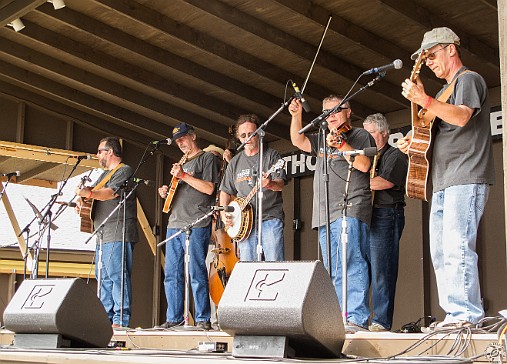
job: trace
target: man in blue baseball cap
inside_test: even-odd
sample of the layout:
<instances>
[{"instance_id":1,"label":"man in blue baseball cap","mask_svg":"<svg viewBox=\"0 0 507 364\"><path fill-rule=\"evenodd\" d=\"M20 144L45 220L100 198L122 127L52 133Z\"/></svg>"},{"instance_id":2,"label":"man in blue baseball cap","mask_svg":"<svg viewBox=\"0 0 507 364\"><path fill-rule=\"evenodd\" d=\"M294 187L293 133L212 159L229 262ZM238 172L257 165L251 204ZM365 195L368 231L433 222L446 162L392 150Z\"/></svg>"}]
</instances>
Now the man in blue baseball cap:
<instances>
[{"instance_id":1,"label":"man in blue baseball cap","mask_svg":"<svg viewBox=\"0 0 507 364\"><path fill-rule=\"evenodd\" d=\"M185 123L180 123L172 131L173 140L184 154L182 158L178 163L174 163L170 172L172 176L171 187L164 185L159 188L159 195L165 199L169 217L166 236L170 237L205 214L207 209L215 203L215 186L218 181L218 162L213 154L202 151L197 144L197 137L193 127ZM211 216L193 226L191 230L189 249L189 272L195 307L195 319L197 328L205 330L211 329L210 318L210 309L207 267L205 261L207 253L211 230ZM183 233L166 242L165 278L164 283L167 302L166 322L156 328L166 329L183 323L185 282L184 271L185 241L187 235Z\"/></svg>"}]
</instances>

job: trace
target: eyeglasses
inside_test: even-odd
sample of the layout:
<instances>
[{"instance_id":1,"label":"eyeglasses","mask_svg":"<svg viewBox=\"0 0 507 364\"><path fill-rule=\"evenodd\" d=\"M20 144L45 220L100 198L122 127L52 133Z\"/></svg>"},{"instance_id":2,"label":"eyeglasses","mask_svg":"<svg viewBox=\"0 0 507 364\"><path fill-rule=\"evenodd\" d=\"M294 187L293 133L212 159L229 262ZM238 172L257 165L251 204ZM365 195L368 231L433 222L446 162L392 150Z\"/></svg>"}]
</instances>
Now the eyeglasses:
<instances>
[{"instance_id":1,"label":"eyeglasses","mask_svg":"<svg viewBox=\"0 0 507 364\"><path fill-rule=\"evenodd\" d=\"M448 44L444 46L445 47L440 48L437 50L433 52L426 55L426 59L429 60L434 60L436 57L436 53L437 53L442 50L448 47L451 44Z\"/></svg>"},{"instance_id":2,"label":"eyeglasses","mask_svg":"<svg viewBox=\"0 0 507 364\"><path fill-rule=\"evenodd\" d=\"M333 112L328 114L328 116L330 116L340 112L342 109L343 108L339 108ZM322 113L327 113L331 111L333 109L324 109L323 108Z\"/></svg>"},{"instance_id":3,"label":"eyeglasses","mask_svg":"<svg viewBox=\"0 0 507 364\"><path fill-rule=\"evenodd\" d=\"M107 148L99 148L97 152L97 154L101 154L102 151L108 151L111 149Z\"/></svg>"},{"instance_id":4,"label":"eyeglasses","mask_svg":"<svg viewBox=\"0 0 507 364\"><path fill-rule=\"evenodd\" d=\"M248 133L243 133L238 136L238 138L242 139L250 137L254 132L250 132Z\"/></svg>"}]
</instances>

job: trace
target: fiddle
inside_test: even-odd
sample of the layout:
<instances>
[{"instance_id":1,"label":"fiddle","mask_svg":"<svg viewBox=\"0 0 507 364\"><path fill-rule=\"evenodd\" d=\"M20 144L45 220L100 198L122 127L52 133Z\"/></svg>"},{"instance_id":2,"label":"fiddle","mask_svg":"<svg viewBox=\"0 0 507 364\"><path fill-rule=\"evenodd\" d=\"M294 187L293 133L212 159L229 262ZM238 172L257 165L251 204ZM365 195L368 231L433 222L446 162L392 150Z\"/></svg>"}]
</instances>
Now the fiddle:
<instances>
[{"instance_id":1,"label":"fiddle","mask_svg":"<svg viewBox=\"0 0 507 364\"><path fill-rule=\"evenodd\" d=\"M342 124L340 127L331 129L329 134L327 138L326 139L327 145L330 147L339 148L342 146L346 139L345 133L351 130L352 127L348 124Z\"/></svg>"}]
</instances>

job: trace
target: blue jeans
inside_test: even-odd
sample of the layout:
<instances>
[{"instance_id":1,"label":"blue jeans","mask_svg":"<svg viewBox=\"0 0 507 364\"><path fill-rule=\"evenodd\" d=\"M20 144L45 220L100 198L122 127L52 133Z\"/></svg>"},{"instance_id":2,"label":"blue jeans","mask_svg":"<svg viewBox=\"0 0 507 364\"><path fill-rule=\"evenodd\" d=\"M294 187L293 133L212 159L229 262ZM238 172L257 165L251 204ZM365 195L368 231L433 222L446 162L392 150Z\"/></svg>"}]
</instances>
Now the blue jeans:
<instances>
[{"instance_id":1,"label":"blue jeans","mask_svg":"<svg viewBox=\"0 0 507 364\"><path fill-rule=\"evenodd\" d=\"M372 306L373 315L372 322L377 323L388 329L392 328L392 323L394 308L395 293L398 271L399 247L399 243L405 223L404 208L373 208L372 213L372 219L370 227L370 243L369 260L371 276Z\"/></svg>"},{"instance_id":2,"label":"blue jeans","mask_svg":"<svg viewBox=\"0 0 507 364\"><path fill-rule=\"evenodd\" d=\"M283 221L279 219L269 219L262 222L262 247L264 254L265 261L284 261L284 246ZM254 227L249 237L238 244L240 255L240 261L258 261L257 249L258 237L257 228Z\"/></svg>"},{"instance_id":3,"label":"blue jeans","mask_svg":"<svg viewBox=\"0 0 507 364\"><path fill-rule=\"evenodd\" d=\"M131 281L133 244L129 242L125 242L125 266L124 277L123 314L122 321L120 320L121 312L121 300L122 294L121 290L122 248L122 241L117 242L102 243L102 258L100 261L99 252L99 244L96 248L95 259L96 263L95 272L97 279L99 275L98 269L101 261L101 273L100 292L100 299L111 322L115 324L119 324L124 327L128 327L131 314L132 290Z\"/></svg>"},{"instance_id":4,"label":"blue jeans","mask_svg":"<svg viewBox=\"0 0 507 364\"><path fill-rule=\"evenodd\" d=\"M189 277L195 305L195 321L210 321L210 306L209 297L208 274L205 260L206 258L211 230L210 226L202 228L192 228L189 241L189 252L190 256L189 265ZM182 233L166 243L165 277L164 282L167 304L166 321L176 323L183 322L185 285L184 266L185 246L186 234ZM167 238L180 230L168 228L167 231Z\"/></svg>"},{"instance_id":5,"label":"blue jeans","mask_svg":"<svg viewBox=\"0 0 507 364\"><path fill-rule=\"evenodd\" d=\"M464 185L452 186L440 191L433 193L430 218L430 250L438 289L439 303L446 314L445 322L453 322L463 320L476 324L484 315L481 299L478 269L478 257L475 251L478 226L489 194L489 186L485 184L470 184Z\"/></svg>"},{"instance_id":6,"label":"blue jeans","mask_svg":"<svg viewBox=\"0 0 507 364\"><path fill-rule=\"evenodd\" d=\"M367 259L367 254L369 250L369 229L367 224L356 218L350 217L346 217L348 238L347 251L347 311L346 316L348 321L365 328L368 326L368 321L370 313L368 304L369 284L369 277ZM331 261L331 278L340 303L340 307L343 307L342 302L342 266L341 262L342 252L341 239L342 217L330 223ZM326 243L326 228L323 226L319 228L319 240L324 264L328 269L328 259Z\"/></svg>"}]
</instances>

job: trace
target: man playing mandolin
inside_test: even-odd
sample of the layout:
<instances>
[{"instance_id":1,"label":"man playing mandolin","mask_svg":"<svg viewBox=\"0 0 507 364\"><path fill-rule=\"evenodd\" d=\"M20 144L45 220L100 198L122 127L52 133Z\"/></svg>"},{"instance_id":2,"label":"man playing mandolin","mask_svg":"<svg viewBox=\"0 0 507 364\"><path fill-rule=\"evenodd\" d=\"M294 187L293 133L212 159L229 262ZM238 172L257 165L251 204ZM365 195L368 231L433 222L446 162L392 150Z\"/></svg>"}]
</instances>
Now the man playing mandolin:
<instances>
[{"instance_id":1,"label":"man playing mandolin","mask_svg":"<svg viewBox=\"0 0 507 364\"><path fill-rule=\"evenodd\" d=\"M431 162L431 174L433 189L429 226L430 234L430 250L437 283L440 305L446 313L444 321L436 324L434 328L454 328L475 324L485 315L481 302L476 249L477 230L488 196L489 186L495 182L490 129L490 110L487 85L480 75L467 69L462 63L459 48L460 40L452 30L444 27L434 29L425 33L421 46L412 56L412 59L423 57L425 63L438 78L444 79L447 83L434 99L426 94L422 82L418 78L415 83L408 79L402 83L402 95L412 102L424 108L427 113L435 117L433 128L435 132ZM398 142L401 151L410 153L410 137Z\"/></svg>"},{"instance_id":2,"label":"man playing mandolin","mask_svg":"<svg viewBox=\"0 0 507 364\"><path fill-rule=\"evenodd\" d=\"M369 280L366 256L369 249L369 225L371 217L370 165L371 161L369 157L359 154L354 160L350 180L347 203L348 245L347 257L348 268L347 272L348 284L347 308L348 314L347 320L352 331L367 328L370 311L368 306ZM327 139L329 186L329 205L330 217L331 266L330 273L342 308L342 302L341 231L345 188L351 157L338 155L343 151L375 147L375 141L367 131L361 128L351 128L351 111L349 103L345 103L341 109L327 117L328 129L333 132L329 134ZM314 192L312 222L312 228L318 228L320 246L324 263L329 270L326 239L325 199L320 197L324 195L325 188L323 175L323 148L319 146L319 137L315 134L299 134L298 132L302 127L302 106L300 100L294 99L289 107L292 118L290 130L291 142L298 148L317 157L313 188ZM323 111L330 110L339 105L342 100L340 96L332 95L323 100Z\"/></svg>"},{"instance_id":3,"label":"man playing mandolin","mask_svg":"<svg viewBox=\"0 0 507 364\"><path fill-rule=\"evenodd\" d=\"M164 185L159 188L159 193L162 198L172 198L172 205L169 210L169 218L166 236L170 237L181 229L204 215L215 202L215 184L218 180L218 165L216 157L211 153L203 152L198 145L193 127L185 123L181 123L173 129L173 139L180 149L186 156L185 160L174 164L170 172L173 177L172 181L179 185L178 189ZM207 253L211 230L211 217L192 227L190 237L189 254L190 252L189 272L195 307L195 319L197 327L206 330L211 329L210 318L210 307L207 269L205 260ZM157 328L169 328L183 323L184 299L184 259L186 234L183 233L166 242L165 278L164 283L167 303L166 322ZM175 196L167 196L172 192Z\"/></svg>"},{"instance_id":4,"label":"man playing mandolin","mask_svg":"<svg viewBox=\"0 0 507 364\"><path fill-rule=\"evenodd\" d=\"M128 327L131 313L132 292L131 281L133 245L138 241L136 196L135 192L126 200L126 220L124 225L124 212L122 207L108 219L98 236L102 241L102 255L98 254L101 246L97 244L96 255L96 277L100 277L100 299L112 324L112 328L123 327ZM83 200L89 201L93 200L93 212L92 216L94 228L98 227L110 214L120 201L120 191L126 181L132 174L132 168L122 163L122 149L119 139L115 137L106 137L101 140L97 152L98 161L104 170L93 187L76 188L75 194L81 197L77 200L76 209L79 211L85 208ZM122 297L121 287L122 267L122 246L124 248L125 259L123 303L123 310L121 309ZM123 246L123 235L125 226L125 242Z\"/></svg>"},{"instance_id":5,"label":"man playing mandolin","mask_svg":"<svg viewBox=\"0 0 507 364\"><path fill-rule=\"evenodd\" d=\"M263 198L262 203L262 245L265 261L280 261L284 259L283 212L282 190L286 181L285 172L282 168L270 174L262 173ZM245 145L244 150L232 158L226 170L220 189L220 204L224 206L229 204L233 196L246 197L255 187L258 176L258 167L260 146L259 145L259 136L255 136ZM258 220L256 207L257 197L251 199L253 207L253 220L249 222L253 224L252 233L238 244L241 261L257 261L257 229L256 224ZM241 143L245 142L260 125L259 118L254 114L248 114L239 116L236 125L236 135ZM267 171L281 158L278 152L270 148L265 148L263 155L263 172ZM221 213L222 217L227 229L234 223L240 223L242 211L235 211L238 216L235 222L231 218L231 213Z\"/></svg>"}]
</instances>

